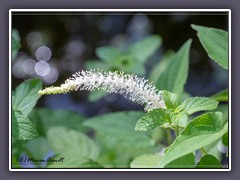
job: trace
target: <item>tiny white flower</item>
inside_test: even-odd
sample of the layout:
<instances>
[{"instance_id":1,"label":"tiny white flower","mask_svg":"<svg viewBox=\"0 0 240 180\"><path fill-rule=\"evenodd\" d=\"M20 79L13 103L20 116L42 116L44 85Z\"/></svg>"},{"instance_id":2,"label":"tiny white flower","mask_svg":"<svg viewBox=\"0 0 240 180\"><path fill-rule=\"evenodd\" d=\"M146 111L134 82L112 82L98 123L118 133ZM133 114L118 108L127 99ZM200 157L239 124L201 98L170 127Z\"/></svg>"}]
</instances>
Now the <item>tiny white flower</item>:
<instances>
[{"instance_id":1,"label":"tiny white flower","mask_svg":"<svg viewBox=\"0 0 240 180\"><path fill-rule=\"evenodd\" d=\"M52 94L67 93L71 91L84 90L92 91L95 90L100 90L105 91L111 93L116 93L123 94L127 98L134 102L138 103L145 106L145 111L150 111L157 108L165 108L165 104L161 94L162 92L156 89L156 88L152 83L148 83L148 80L142 78L135 75L125 74L121 71L111 72L104 72L100 70L93 70L87 71L81 70L83 71L75 73L71 78L66 80L64 84L63 84L58 87L48 87L38 92L41 95L48 94Z\"/></svg>"}]
</instances>

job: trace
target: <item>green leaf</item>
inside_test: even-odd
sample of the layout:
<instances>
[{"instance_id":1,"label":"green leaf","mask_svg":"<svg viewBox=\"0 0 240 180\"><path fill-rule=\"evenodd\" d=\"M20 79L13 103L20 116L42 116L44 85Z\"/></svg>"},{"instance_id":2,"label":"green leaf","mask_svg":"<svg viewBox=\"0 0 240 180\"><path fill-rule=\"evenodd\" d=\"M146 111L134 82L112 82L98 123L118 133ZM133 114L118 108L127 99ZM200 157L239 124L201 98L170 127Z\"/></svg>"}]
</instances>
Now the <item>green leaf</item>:
<instances>
[{"instance_id":1,"label":"green leaf","mask_svg":"<svg viewBox=\"0 0 240 180\"><path fill-rule=\"evenodd\" d=\"M227 132L228 128L228 123L223 123L222 113L220 112L210 112L212 113L207 113L197 117L191 121L189 123L182 132L169 147L167 151L161 160L158 165L160 167L164 167L169 163L178 158L195 151L215 141L220 138L223 134Z\"/></svg>"},{"instance_id":2,"label":"green leaf","mask_svg":"<svg viewBox=\"0 0 240 180\"><path fill-rule=\"evenodd\" d=\"M100 164L93 160L86 157L79 155L81 154L76 154L77 150L70 150L70 151L63 153L52 158L52 160L49 160L49 165L48 163L47 168L102 168L102 166Z\"/></svg>"},{"instance_id":3,"label":"green leaf","mask_svg":"<svg viewBox=\"0 0 240 180\"><path fill-rule=\"evenodd\" d=\"M89 60L87 61L86 61L84 65L87 70L96 69L100 69L105 71L109 71L110 67L106 64L98 60Z\"/></svg>"},{"instance_id":4,"label":"green leaf","mask_svg":"<svg viewBox=\"0 0 240 180\"><path fill-rule=\"evenodd\" d=\"M185 113L180 113L176 115L173 115L171 119L173 124L177 127L185 127L187 124L188 117L187 116Z\"/></svg>"},{"instance_id":5,"label":"green leaf","mask_svg":"<svg viewBox=\"0 0 240 180\"><path fill-rule=\"evenodd\" d=\"M223 102L227 102L228 100L228 93L229 95L228 90L229 89L225 89L211 96L210 97L218 101Z\"/></svg>"},{"instance_id":6,"label":"green leaf","mask_svg":"<svg viewBox=\"0 0 240 180\"><path fill-rule=\"evenodd\" d=\"M149 80L155 84L157 83L157 81L161 75L164 71L170 61L170 60L174 54L174 51L170 50L168 50L164 55L162 59L161 58L160 62L155 65L152 70L150 74Z\"/></svg>"},{"instance_id":7,"label":"green leaf","mask_svg":"<svg viewBox=\"0 0 240 180\"><path fill-rule=\"evenodd\" d=\"M113 47L107 46L102 46L104 47L100 47L96 48L96 53L98 57L99 58L106 62L107 63L114 63L115 60L116 62L116 59L121 55L121 51L120 53L119 49Z\"/></svg>"},{"instance_id":8,"label":"green leaf","mask_svg":"<svg viewBox=\"0 0 240 180\"><path fill-rule=\"evenodd\" d=\"M75 150L74 156L76 157L79 155L90 159L95 160L98 158L99 154L99 150L98 146L94 143L94 141L84 134L78 131L73 130L65 128L66 127L53 127L48 130L47 134L47 138L51 147L52 147L55 153L66 153L72 150Z\"/></svg>"},{"instance_id":9,"label":"green leaf","mask_svg":"<svg viewBox=\"0 0 240 180\"><path fill-rule=\"evenodd\" d=\"M18 52L21 47L20 41L20 37L18 31L14 29L12 31L12 40L11 45L12 59L13 61L16 57Z\"/></svg>"},{"instance_id":10,"label":"green leaf","mask_svg":"<svg viewBox=\"0 0 240 180\"><path fill-rule=\"evenodd\" d=\"M193 29L197 31L197 34L202 45L208 54L208 56L221 66L226 69L228 69L228 32L218 29L214 28L210 28L202 26L195 25L191 25Z\"/></svg>"},{"instance_id":11,"label":"green leaf","mask_svg":"<svg viewBox=\"0 0 240 180\"><path fill-rule=\"evenodd\" d=\"M20 140L27 140L35 138L39 137L38 136L38 134L32 122L19 111L12 110L12 138Z\"/></svg>"},{"instance_id":12,"label":"green leaf","mask_svg":"<svg viewBox=\"0 0 240 180\"><path fill-rule=\"evenodd\" d=\"M86 128L82 126L82 124L85 119L86 118L78 113L65 110L53 110L45 108L39 108L34 110L29 114L29 117L35 125L40 135L45 136L46 136L46 132L52 127L61 126L77 130L84 131L85 131Z\"/></svg>"},{"instance_id":13,"label":"green leaf","mask_svg":"<svg viewBox=\"0 0 240 180\"><path fill-rule=\"evenodd\" d=\"M212 156L213 155L206 154L206 155L202 157L198 163L197 162L196 168L223 168L222 166L216 157Z\"/></svg>"},{"instance_id":14,"label":"green leaf","mask_svg":"<svg viewBox=\"0 0 240 180\"><path fill-rule=\"evenodd\" d=\"M135 59L134 58L131 54L124 54L120 56L115 63L113 67L117 67L117 69L122 70L126 73L130 73L135 74L140 76L145 74L146 73L145 68L143 63L138 63L140 62Z\"/></svg>"},{"instance_id":15,"label":"green leaf","mask_svg":"<svg viewBox=\"0 0 240 180\"><path fill-rule=\"evenodd\" d=\"M38 79L30 79L32 80L28 80L22 83L17 87L13 93L14 98L12 99L13 109L16 110L21 111L21 113L25 116L26 116L30 113L40 97L38 94L38 92L41 88L42 90L42 84L40 80Z\"/></svg>"},{"instance_id":16,"label":"green leaf","mask_svg":"<svg viewBox=\"0 0 240 180\"><path fill-rule=\"evenodd\" d=\"M229 108L227 104L220 104L216 110L217 111L219 111L223 113L223 121L224 123L227 122L229 117L228 118Z\"/></svg>"},{"instance_id":17,"label":"green leaf","mask_svg":"<svg viewBox=\"0 0 240 180\"><path fill-rule=\"evenodd\" d=\"M154 145L154 141L147 136L146 133L134 131L134 128L138 119L143 115L143 112L133 111L126 111L124 112L120 112L97 116L89 119L84 122L83 125L92 128L98 133L110 138L117 142L128 146L145 147L152 146Z\"/></svg>"},{"instance_id":18,"label":"green leaf","mask_svg":"<svg viewBox=\"0 0 240 180\"><path fill-rule=\"evenodd\" d=\"M135 158L140 155L145 154L152 154L157 152L164 147L158 143L158 145L154 146L147 147L141 148L134 146L127 146L116 141L102 134L97 133L96 135L95 133L95 138L101 148L101 153L98 162L104 166L106 168L129 168L129 162L130 162Z\"/></svg>"},{"instance_id":19,"label":"green leaf","mask_svg":"<svg viewBox=\"0 0 240 180\"><path fill-rule=\"evenodd\" d=\"M189 62L189 53L191 42L191 40L186 41L184 44L172 57L165 70L162 74L158 80L156 84L156 87L161 90L166 90L179 95L181 94L184 88L184 86L186 82L188 74Z\"/></svg>"},{"instance_id":20,"label":"green leaf","mask_svg":"<svg viewBox=\"0 0 240 180\"><path fill-rule=\"evenodd\" d=\"M101 91L91 91L89 94L88 99L90 102L94 102L99 100L108 94L107 92Z\"/></svg>"},{"instance_id":21,"label":"green leaf","mask_svg":"<svg viewBox=\"0 0 240 180\"><path fill-rule=\"evenodd\" d=\"M228 144L229 140L228 142L229 137L228 136L228 132L224 134L222 138L222 141L223 145L228 147L228 146L229 142Z\"/></svg>"},{"instance_id":22,"label":"green leaf","mask_svg":"<svg viewBox=\"0 0 240 180\"><path fill-rule=\"evenodd\" d=\"M139 119L135 127L135 130L140 131L146 131L154 129L157 127L167 124L171 123L170 119L170 115L171 115L169 110L163 109L155 109L147 113Z\"/></svg>"},{"instance_id":23,"label":"green leaf","mask_svg":"<svg viewBox=\"0 0 240 180\"><path fill-rule=\"evenodd\" d=\"M147 61L150 56L152 56L155 51L159 48L162 42L162 40L160 36L157 35L153 35L139 41L132 45L129 49L130 53L140 62L143 63Z\"/></svg>"},{"instance_id":24,"label":"green leaf","mask_svg":"<svg viewBox=\"0 0 240 180\"><path fill-rule=\"evenodd\" d=\"M189 153L191 154L188 154L177 159L166 165L165 168L194 168L195 166L195 157L193 153Z\"/></svg>"},{"instance_id":25,"label":"green leaf","mask_svg":"<svg viewBox=\"0 0 240 180\"><path fill-rule=\"evenodd\" d=\"M27 141L26 144L22 145L24 146L25 153L27 153L28 157L31 157L35 159L41 159L41 160L45 158L48 153L52 151L52 150L46 138L40 137L41 138L37 138L32 140Z\"/></svg>"},{"instance_id":26,"label":"green leaf","mask_svg":"<svg viewBox=\"0 0 240 180\"><path fill-rule=\"evenodd\" d=\"M161 156L160 155L148 154L143 154L145 155L141 155L136 158L130 163L130 167L133 168L156 168L156 166L160 160L161 158Z\"/></svg>"},{"instance_id":27,"label":"green leaf","mask_svg":"<svg viewBox=\"0 0 240 180\"><path fill-rule=\"evenodd\" d=\"M165 104L168 109L173 108L171 109L175 109L180 103L179 99L177 95L169 92L170 91L163 90L162 93L163 98L165 102Z\"/></svg>"},{"instance_id":28,"label":"green leaf","mask_svg":"<svg viewBox=\"0 0 240 180\"><path fill-rule=\"evenodd\" d=\"M181 112L179 111L183 111L190 115L194 113L199 111L212 110L216 109L218 105L218 102L215 100L210 98L204 97L191 97L193 98L186 99L181 105L177 107L176 111Z\"/></svg>"}]
</instances>

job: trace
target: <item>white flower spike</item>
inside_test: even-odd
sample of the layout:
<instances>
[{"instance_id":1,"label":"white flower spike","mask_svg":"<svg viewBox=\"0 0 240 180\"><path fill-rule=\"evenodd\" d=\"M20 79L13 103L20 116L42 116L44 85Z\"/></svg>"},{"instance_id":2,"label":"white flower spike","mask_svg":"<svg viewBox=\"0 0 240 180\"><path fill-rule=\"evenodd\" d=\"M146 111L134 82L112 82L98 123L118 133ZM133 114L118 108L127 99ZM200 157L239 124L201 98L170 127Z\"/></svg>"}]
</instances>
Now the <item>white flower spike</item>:
<instances>
[{"instance_id":1,"label":"white flower spike","mask_svg":"<svg viewBox=\"0 0 240 180\"><path fill-rule=\"evenodd\" d=\"M111 93L116 93L123 94L127 98L134 102L138 103L145 106L145 111L150 111L157 108L165 108L165 104L162 96L161 91L157 90L155 86L150 83L146 79L139 77L135 75L125 74L121 71L111 72L104 72L100 70L94 70L86 71L83 70L74 74L73 77L66 80L65 83L58 87L48 87L38 92L40 95L51 94L67 93L71 91L84 90L92 91L95 90L100 90L105 91Z\"/></svg>"}]
</instances>

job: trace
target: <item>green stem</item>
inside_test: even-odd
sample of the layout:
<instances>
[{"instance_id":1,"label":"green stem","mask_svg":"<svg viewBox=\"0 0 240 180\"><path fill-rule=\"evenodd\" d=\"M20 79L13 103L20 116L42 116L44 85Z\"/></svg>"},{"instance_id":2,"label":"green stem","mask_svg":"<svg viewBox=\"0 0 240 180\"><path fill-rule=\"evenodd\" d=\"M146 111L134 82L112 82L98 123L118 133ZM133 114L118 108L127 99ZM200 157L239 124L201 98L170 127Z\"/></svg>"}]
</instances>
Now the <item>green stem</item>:
<instances>
[{"instance_id":1,"label":"green stem","mask_svg":"<svg viewBox=\"0 0 240 180\"><path fill-rule=\"evenodd\" d=\"M178 137L179 133L179 127L177 125L176 132L176 137Z\"/></svg>"}]
</instances>

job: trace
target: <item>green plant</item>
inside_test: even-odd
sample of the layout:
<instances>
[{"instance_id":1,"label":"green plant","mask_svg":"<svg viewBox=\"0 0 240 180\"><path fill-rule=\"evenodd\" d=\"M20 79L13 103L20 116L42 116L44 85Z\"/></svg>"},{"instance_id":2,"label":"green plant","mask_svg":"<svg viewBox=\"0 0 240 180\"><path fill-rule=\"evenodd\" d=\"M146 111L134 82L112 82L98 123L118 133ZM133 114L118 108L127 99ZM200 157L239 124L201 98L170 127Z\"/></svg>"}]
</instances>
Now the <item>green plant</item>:
<instances>
[{"instance_id":1,"label":"green plant","mask_svg":"<svg viewBox=\"0 0 240 180\"><path fill-rule=\"evenodd\" d=\"M186 41L178 51L169 55L163 69L158 72L159 65L151 72L150 76L154 84L149 83L146 79L118 71L112 72L114 67L122 57L131 56L131 64L135 61L144 63L161 43L160 39L157 35L151 37L135 44L125 53L121 54L117 49L110 47L103 47L96 50L97 55L102 61L98 68L108 71L97 70L83 71L76 74L59 87L49 87L42 90L40 81L35 79L25 82L17 87L12 96L13 104L12 117L13 133L15 148L27 153L29 157L42 158L50 151L54 152L54 159L66 158L62 163L50 161L43 165L38 162L34 162L35 167L56 168L182 168L223 168L219 154L216 150L217 144L220 140L227 148L228 144L228 99L228 91L225 90L210 97L189 97L185 95L184 88L188 75L191 40ZM129 99L145 106L145 112L137 111L128 111L111 113L97 116L88 119L81 115L69 111L42 109L37 108L32 111L39 97L37 91L41 95L48 94L67 93L78 89L85 90L101 90L112 93L126 94ZM228 65L228 49L227 32L220 30L196 25L192 25L193 29L197 30L199 38L210 58L226 69ZM152 42L156 43L145 52L138 50ZM196 163L195 156L200 150L201 157ZM18 157L19 153L13 153L14 160ZM14 167L19 167L18 162L13 161ZM36 155L36 149L41 149L40 153ZM88 136L89 131L95 134ZM127 73L131 73L130 69L126 69ZM122 70L120 65L117 70ZM19 143L22 139L25 143Z\"/></svg>"}]
</instances>

